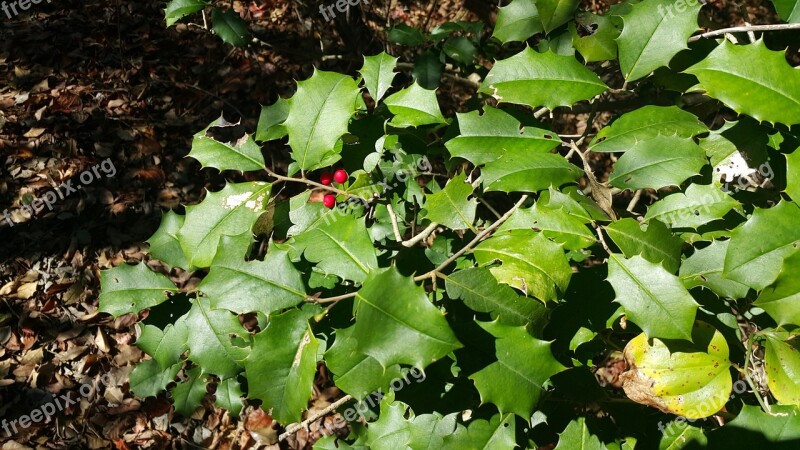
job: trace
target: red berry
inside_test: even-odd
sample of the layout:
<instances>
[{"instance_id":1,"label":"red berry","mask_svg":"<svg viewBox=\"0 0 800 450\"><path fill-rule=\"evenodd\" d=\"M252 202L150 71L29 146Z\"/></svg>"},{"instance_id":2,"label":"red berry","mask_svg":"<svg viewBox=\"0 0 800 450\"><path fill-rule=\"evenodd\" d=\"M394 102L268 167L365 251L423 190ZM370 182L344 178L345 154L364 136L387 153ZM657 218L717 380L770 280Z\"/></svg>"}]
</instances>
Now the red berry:
<instances>
[{"instance_id":1,"label":"red berry","mask_svg":"<svg viewBox=\"0 0 800 450\"><path fill-rule=\"evenodd\" d=\"M331 173L327 172L325 172L320 175L320 180L321 184L328 186L332 183L332 177Z\"/></svg>"},{"instance_id":2,"label":"red berry","mask_svg":"<svg viewBox=\"0 0 800 450\"><path fill-rule=\"evenodd\" d=\"M336 199L335 195L331 194L326 194L323 199L323 203L326 208L331 209L336 205Z\"/></svg>"},{"instance_id":3,"label":"red berry","mask_svg":"<svg viewBox=\"0 0 800 450\"><path fill-rule=\"evenodd\" d=\"M348 178L348 175L346 171L342 169L340 169L335 171L333 177L336 182L340 184L342 184L346 182Z\"/></svg>"}]
</instances>

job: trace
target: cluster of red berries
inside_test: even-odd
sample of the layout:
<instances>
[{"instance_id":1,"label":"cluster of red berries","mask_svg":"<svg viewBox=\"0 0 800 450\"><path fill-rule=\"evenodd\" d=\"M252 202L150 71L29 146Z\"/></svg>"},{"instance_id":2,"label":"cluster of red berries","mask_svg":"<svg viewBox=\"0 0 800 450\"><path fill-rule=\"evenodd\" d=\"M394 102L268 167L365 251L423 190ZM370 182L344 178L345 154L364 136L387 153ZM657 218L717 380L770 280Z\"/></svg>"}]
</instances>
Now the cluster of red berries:
<instances>
[{"instance_id":1,"label":"cluster of red berries","mask_svg":"<svg viewBox=\"0 0 800 450\"><path fill-rule=\"evenodd\" d=\"M345 183L348 178L348 174L344 169L339 169L332 174L329 172L325 172L320 175L320 183L327 186L331 185L334 182L341 184ZM332 194L326 194L323 199L323 203L326 208L331 209L336 205L336 196Z\"/></svg>"}]
</instances>

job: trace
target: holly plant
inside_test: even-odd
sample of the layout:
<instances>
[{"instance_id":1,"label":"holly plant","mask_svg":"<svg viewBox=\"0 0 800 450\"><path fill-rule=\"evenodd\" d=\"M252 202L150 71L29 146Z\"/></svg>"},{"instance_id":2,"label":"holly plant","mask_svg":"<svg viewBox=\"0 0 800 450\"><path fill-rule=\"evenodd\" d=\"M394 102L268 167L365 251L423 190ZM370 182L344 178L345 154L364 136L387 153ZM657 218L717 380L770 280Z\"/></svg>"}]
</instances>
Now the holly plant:
<instances>
[{"instance_id":1,"label":"holly plant","mask_svg":"<svg viewBox=\"0 0 800 450\"><path fill-rule=\"evenodd\" d=\"M338 423L313 448L434 449L607 449L796 448L800 439L800 358L797 328L800 323L800 73L788 61L798 62L796 33L774 29L700 31L701 3L663 0L626 1L599 15L577 11L578 1L516 0L500 8L493 33L482 33L483 24L453 23L427 34L404 25L390 29L389 36L409 54L431 59L473 91L446 107L437 72L414 67L413 78L403 74L399 59L386 53L366 56L357 76L320 70L298 84L293 96L263 107L256 131L229 142L214 137L233 125L220 118L195 135L189 156L233 181L177 212L167 211L149 243L149 260L102 271L100 309L115 316L138 313L142 318L137 344L149 356L130 375L130 391L142 398L168 391L177 412L190 417L206 398L237 416L246 408L262 408L283 428L282 441L302 426L336 415ZM341 392L333 408L308 410L317 382ZM799 21L797 2L775 2L782 19ZM169 5L177 16L201 3L175 0Z\"/></svg>"}]
</instances>

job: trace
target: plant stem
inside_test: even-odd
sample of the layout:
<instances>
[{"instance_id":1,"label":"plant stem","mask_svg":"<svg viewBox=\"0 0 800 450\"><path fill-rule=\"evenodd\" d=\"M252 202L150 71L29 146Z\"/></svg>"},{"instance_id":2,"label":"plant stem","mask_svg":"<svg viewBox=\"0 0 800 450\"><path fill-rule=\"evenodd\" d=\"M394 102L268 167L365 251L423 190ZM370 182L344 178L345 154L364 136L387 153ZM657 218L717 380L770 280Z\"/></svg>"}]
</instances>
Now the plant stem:
<instances>
[{"instance_id":1,"label":"plant stem","mask_svg":"<svg viewBox=\"0 0 800 450\"><path fill-rule=\"evenodd\" d=\"M322 410L316 413L299 424L295 424L289 425L284 433L279 436L279 442L287 439L301 429L307 426L322 417L330 413L346 403L353 400L352 395L346 395Z\"/></svg>"},{"instance_id":2,"label":"plant stem","mask_svg":"<svg viewBox=\"0 0 800 450\"><path fill-rule=\"evenodd\" d=\"M749 374L749 365L751 357L752 349L752 343L751 339L748 339L747 344L745 355L745 362L744 367L742 371L757 400L760 405L767 413L772 414L771 410L768 404L762 398L759 391L756 386Z\"/></svg>"},{"instance_id":3,"label":"plant stem","mask_svg":"<svg viewBox=\"0 0 800 450\"><path fill-rule=\"evenodd\" d=\"M800 29L800 23L792 23L789 24L754 25L734 27L711 31L689 38L689 42L693 42L705 38L717 36L732 33L742 32L767 31L792 30Z\"/></svg>"},{"instance_id":4,"label":"plant stem","mask_svg":"<svg viewBox=\"0 0 800 450\"><path fill-rule=\"evenodd\" d=\"M406 241L402 241L402 245L405 247L412 247L422 240L427 238L433 230L440 225L437 223L432 223L418 234Z\"/></svg>"}]
</instances>

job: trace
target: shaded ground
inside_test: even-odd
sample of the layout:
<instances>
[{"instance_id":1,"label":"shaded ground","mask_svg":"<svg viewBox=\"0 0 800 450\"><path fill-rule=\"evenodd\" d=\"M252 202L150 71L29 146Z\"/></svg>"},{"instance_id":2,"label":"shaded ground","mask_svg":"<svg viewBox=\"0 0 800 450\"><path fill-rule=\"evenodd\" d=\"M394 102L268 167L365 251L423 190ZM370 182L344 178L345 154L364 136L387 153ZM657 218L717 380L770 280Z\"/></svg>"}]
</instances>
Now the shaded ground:
<instances>
[{"instance_id":1,"label":"shaded ground","mask_svg":"<svg viewBox=\"0 0 800 450\"><path fill-rule=\"evenodd\" d=\"M380 38L367 27L331 26L313 14L314 6L290 5L284 1L234 2L235 9L253 21L252 29L263 43L248 50L233 49L196 24L165 28L162 1L66 1L33 5L28 13L9 20L0 12L0 210L7 210L13 226L0 216L0 418L11 420L63 395L79 401L64 407L57 421L12 432L15 442L47 448L231 448L234 442L251 447L257 437L276 433L258 410L249 410L248 421L234 421L210 404L190 419L174 416L165 397L137 400L128 392L127 375L143 354L135 347L134 316L116 319L97 313L98 270L144 257L139 244L157 229L161 210L199 201L204 188L216 189L224 183L221 175L185 158L193 135L222 113L230 121L240 120L252 132L260 106L292 93L295 79L306 79L314 66L353 73L360 65L360 53L381 50ZM492 19L492 2L450 0L417 4L398 1L386 12L371 8L365 13L366 22L389 20L432 25L445 19ZM82 188L30 218L22 206L70 179ZM336 398L337 390L328 387L323 369L313 407L323 408ZM728 18L740 14L734 3L719 4L714 22L739 23ZM81 399L79 388L88 382L100 388ZM765 23L760 0L751 13L757 23ZM302 431L289 445L303 449L307 435ZM84 184L79 175L97 166L90 182ZM601 8L602 3L588 0L585 7ZM2 449L22 448L5 441ZM105 387L98 379L109 373ZM8 439L0 428L0 443Z\"/></svg>"}]
</instances>

